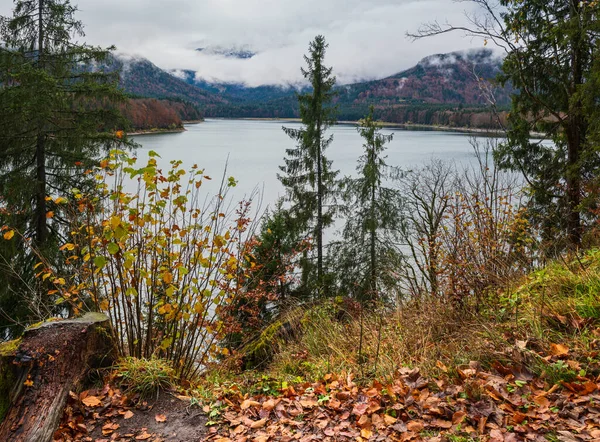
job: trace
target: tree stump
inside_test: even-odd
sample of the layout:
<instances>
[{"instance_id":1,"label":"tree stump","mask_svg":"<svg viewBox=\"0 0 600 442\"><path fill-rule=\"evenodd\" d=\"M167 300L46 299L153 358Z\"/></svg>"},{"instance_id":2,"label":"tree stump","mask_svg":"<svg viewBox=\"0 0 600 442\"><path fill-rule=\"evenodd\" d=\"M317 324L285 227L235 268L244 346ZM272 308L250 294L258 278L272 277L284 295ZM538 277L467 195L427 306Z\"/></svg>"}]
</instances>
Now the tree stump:
<instances>
[{"instance_id":1,"label":"tree stump","mask_svg":"<svg viewBox=\"0 0 600 442\"><path fill-rule=\"evenodd\" d=\"M109 321L104 314L90 313L79 319L48 322L27 330L16 347L9 352L0 353L0 394L4 394L3 389L8 392L8 400L5 404L5 418L0 423L0 441L23 442L50 442L60 422L69 392L85 379L88 370L111 358L113 349L110 338Z\"/></svg>"}]
</instances>

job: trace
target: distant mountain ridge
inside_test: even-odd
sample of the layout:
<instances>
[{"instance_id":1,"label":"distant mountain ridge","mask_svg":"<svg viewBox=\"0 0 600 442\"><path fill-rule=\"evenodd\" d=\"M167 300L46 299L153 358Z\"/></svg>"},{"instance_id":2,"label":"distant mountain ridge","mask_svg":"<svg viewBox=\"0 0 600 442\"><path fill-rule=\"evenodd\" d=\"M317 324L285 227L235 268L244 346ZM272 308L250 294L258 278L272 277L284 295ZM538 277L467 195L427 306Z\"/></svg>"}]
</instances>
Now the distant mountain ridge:
<instances>
[{"instance_id":1,"label":"distant mountain ridge","mask_svg":"<svg viewBox=\"0 0 600 442\"><path fill-rule=\"evenodd\" d=\"M491 119L490 112L484 109L490 96L494 96L498 107L508 106L512 89L495 84L494 80L501 69L502 59L489 49L479 49L425 57L414 67L382 79L347 85L337 86L338 96L335 103L338 107L340 120L357 120L366 114L370 105L375 105L377 117L390 122L404 123L464 125L482 127L495 124ZM122 86L127 92L140 96L159 98L179 98L199 106L206 116L238 118L243 117L278 118L298 117L299 112L296 97L298 90L292 87L269 86L249 87L242 84L224 83L213 83L197 78L195 72L190 70L163 71L149 61L141 58L120 59L123 70Z\"/></svg>"},{"instance_id":2,"label":"distant mountain ridge","mask_svg":"<svg viewBox=\"0 0 600 442\"><path fill-rule=\"evenodd\" d=\"M342 92L341 101L354 104L365 103L394 105L399 104L443 104L486 105L488 98L482 92L482 86L491 88L499 106L504 106L510 102L510 88L504 88L494 84L494 80L501 71L502 60L489 49L474 50L432 55L422 59L416 66L383 79L355 84L340 88Z\"/></svg>"},{"instance_id":3,"label":"distant mountain ridge","mask_svg":"<svg viewBox=\"0 0 600 442\"><path fill-rule=\"evenodd\" d=\"M253 57L257 54L255 52L245 47L237 48L228 48L217 46L210 46L206 47L202 47L196 48L196 51L201 52L205 54L222 56L228 58L248 59Z\"/></svg>"}]
</instances>

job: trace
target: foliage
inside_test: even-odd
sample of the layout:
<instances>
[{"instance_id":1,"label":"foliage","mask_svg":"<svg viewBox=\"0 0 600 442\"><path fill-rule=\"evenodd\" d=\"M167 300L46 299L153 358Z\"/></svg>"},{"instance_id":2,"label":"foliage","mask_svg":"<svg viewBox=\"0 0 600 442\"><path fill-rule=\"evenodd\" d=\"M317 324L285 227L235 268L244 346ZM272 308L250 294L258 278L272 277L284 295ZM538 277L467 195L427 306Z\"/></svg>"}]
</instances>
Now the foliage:
<instances>
[{"instance_id":1,"label":"foliage","mask_svg":"<svg viewBox=\"0 0 600 442\"><path fill-rule=\"evenodd\" d=\"M183 121L198 120L202 120L202 113L194 106L188 103L180 101L149 99L134 98L129 100L126 104L122 105L122 112L126 119L130 122L132 129L137 130L168 129L183 129Z\"/></svg>"},{"instance_id":2,"label":"foliage","mask_svg":"<svg viewBox=\"0 0 600 442\"><path fill-rule=\"evenodd\" d=\"M179 161L172 161L170 170L164 175L158 165L156 153L150 152L147 164L140 168L135 168L136 160L121 151L113 151L108 159L102 161L95 175L100 195L87 195L75 189L72 204L78 213L73 215L72 240L60 247L72 272L64 277L57 275L49 263L43 261L38 264L38 277L54 286L49 294L61 296L57 302L66 304L76 314L86 308L104 312L110 317L115 342L121 354L139 358L162 357L172 362L179 377L192 377L204 363L226 349L219 350L215 344L228 332L228 325L219 318L224 306L235 302L246 282L246 265L251 268L251 257L246 242L249 223L249 203L241 202L234 216L226 211L226 188L237 185L233 177L222 181L219 193L201 207L201 186L209 177L195 164L187 174ZM125 192L126 182L138 184L135 194Z\"/></svg>"},{"instance_id":3,"label":"foliage","mask_svg":"<svg viewBox=\"0 0 600 442\"><path fill-rule=\"evenodd\" d=\"M385 144L392 140L392 135L385 135L380 132L380 126L373 118L373 107L370 114L361 121L358 131L364 140L364 153L358 160L357 170L359 174L358 178L347 178L343 181L345 197L345 217L346 221L341 242L333 245L332 255L342 292L350 295L361 302L389 300L397 284L397 269L401 264L401 253L399 249L399 231L402 226L402 201L399 191L385 186L384 182L392 175L383 155Z\"/></svg>"},{"instance_id":4,"label":"foliage","mask_svg":"<svg viewBox=\"0 0 600 442\"><path fill-rule=\"evenodd\" d=\"M559 251L566 246L575 247L580 245L585 225L593 220L583 202L596 196L589 194L599 164L593 140L595 127L594 120L598 108L597 91L593 86L598 66L595 62L598 45L600 4L596 1L552 1L534 0L525 2L510 0L471 0L481 14L469 15L469 27L456 27L434 23L424 26L414 37L437 35L456 30L493 42L507 53L499 79L502 84L511 83L517 92L512 95L512 104L508 122L507 141L496 152L499 166L522 173L526 177L530 190L532 209L529 214L532 220L541 227L544 240L553 243ZM530 140L531 131L541 132L550 143Z\"/></svg>"},{"instance_id":5,"label":"foliage","mask_svg":"<svg viewBox=\"0 0 600 442\"><path fill-rule=\"evenodd\" d=\"M306 259L302 263L303 279L302 284L306 287L311 278L316 285L312 294L322 296L325 290L324 267L324 249L323 236L325 228L332 224L334 213L331 207L334 183L338 172L332 169L332 162L326 158L325 151L332 141L332 136L325 136L327 128L335 122L335 109L331 104L335 95L333 88L336 81L331 69L323 65L327 45L323 36L318 35L308 48L310 55L305 57L306 69L302 68L302 74L312 85L312 92L298 96L303 127L299 129L283 128L287 135L298 143L296 147L286 150L285 165L280 167L283 173L277 176L286 188L287 198L291 204L290 212L294 220L293 230L313 238L316 243L316 277L309 276L315 265Z\"/></svg>"},{"instance_id":6,"label":"foliage","mask_svg":"<svg viewBox=\"0 0 600 442\"><path fill-rule=\"evenodd\" d=\"M460 172L454 172L451 166L436 161L418 171L408 175L404 183L407 199L405 216L407 227L405 240L411 252L411 258L404 279L410 294L428 299L428 295L444 297L457 305L479 309L484 302L498 303L498 287L503 287L531 270L535 257L534 233L528 223L519 183L512 174L500 171L492 162L493 143L489 141L484 145L474 140L477 164Z\"/></svg>"},{"instance_id":7,"label":"foliage","mask_svg":"<svg viewBox=\"0 0 600 442\"><path fill-rule=\"evenodd\" d=\"M262 329L270 323L274 317L283 312L289 304L293 303L292 298L296 293L295 283L297 282L293 272L299 255L310 246L296 235L291 227L292 223L288 212L278 205L272 213L265 214L259 231L248 244L252 261L247 265L248 278L242 294L231 304L224 308L221 317L229 326L230 332L222 345L231 349L245 347L260 334L262 339L266 331ZM248 352L244 350L245 366L251 365L248 360L256 360L254 356L248 357ZM260 349L257 353L264 353Z\"/></svg>"},{"instance_id":8,"label":"foliage","mask_svg":"<svg viewBox=\"0 0 600 442\"><path fill-rule=\"evenodd\" d=\"M524 173L529 179L538 222L544 225L545 239L556 242L558 232L563 233L572 245L579 245L587 212L581 205L587 182L595 173L599 165L594 147L588 139L593 135L588 129L591 119L583 104L586 85L593 73L600 8L595 2L549 2L536 1L524 6L508 2L508 10L504 17L506 39L520 37L523 44L512 49L503 65L503 81L511 81L520 92L514 95L509 123L508 142L498 153L501 165ZM528 140L530 130L542 131L554 142L552 146Z\"/></svg>"},{"instance_id":9,"label":"foliage","mask_svg":"<svg viewBox=\"0 0 600 442\"><path fill-rule=\"evenodd\" d=\"M1 17L0 40L0 140L3 154L0 162L1 224L17 228L24 236L17 236L12 244L4 243L0 251L2 265L0 305L9 321L20 322L47 315L53 309L39 296L41 289L33 278L34 257L22 252L27 249L22 238L34 240L37 250L51 260L56 258L58 244L64 237L67 227L61 205L53 203L56 198L65 198L72 188L87 188L89 181L84 173L108 147L122 144L124 140L115 135L115 129L124 129L125 123L115 106L124 100L124 95L116 89L117 76L100 71L94 72L84 68L106 59L111 51L74 42L73 38L83 35L82 24L75 19L76 8L67 0L16 0L13 17ZM0 324L7 324L4 317Z\"/></svg>"}]
</instances>

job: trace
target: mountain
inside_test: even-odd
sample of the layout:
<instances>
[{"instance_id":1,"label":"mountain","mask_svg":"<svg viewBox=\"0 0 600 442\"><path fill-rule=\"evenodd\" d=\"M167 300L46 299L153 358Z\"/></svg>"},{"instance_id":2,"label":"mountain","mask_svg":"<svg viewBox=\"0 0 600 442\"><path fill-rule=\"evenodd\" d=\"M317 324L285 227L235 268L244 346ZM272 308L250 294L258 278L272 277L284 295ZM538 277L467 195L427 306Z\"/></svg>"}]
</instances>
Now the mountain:
<instances>
[{"instance_id":1,"label":"mountain","mask_svg":"<svg viewBox=\"0 0 600 442\"><path fill-rule=\"evenodd\" d=\"M257 54L246 47L239 47L227 48L219 46L210 46L198 48L195 50L204 54L222 56L228 58L248 59L253 57Z\"/></svg>"},{"instance_id":2,"label":"mountain","mask_svg":"<svg viewBox=\"0 0 600 442\"><path fill-rule=\"evenodd\" d=\"M500 71L502 60L490 50L482 49L433 55L423 59L414 67L382 79L337 87L338 93L336 100L339 120L358 120L366 114L370 105L375 106L375 116L389 122L478 127L492 127L496 125L496 119L487 108L488 96L482 90L493 94L499 107L508 107L512 88L495 85L494 79ZM185 70L165 72L146 59L121 57L116 62L122 70L122 86L129 93L142 97L165 98L176 98L188 101L200 107L205 116L239 118L247 117L264 118L287 118L299 116L296 94L298 90L292 86L284 87L269 85L256 87L227 83L213 83L198 79L193 71Z\"/></svg>"},{"instance_id":3,"label":"mountain","mask_svg":"<svg viewBox=\"0 0 600 442\"><path fill-rule=\"evenodd\" d=\"M285 97L295 96L296 89L290 86L286 86L268 85L256 87L248 87L242 84L232 83L212 83L201 79L197 79L195 71L189 70L174 70L169 72L180 79L203 90L220 96L225 100L229 102L245 103L260 102L262 103L267 102Z\"/></svg>"},{"instance_id":4,"label":"mountain","mask_svg":"<svg viewBox=\"0 0 600 442\"><path fill-rule=\"evenodd\" d=\"M501 70L502 59L498 57L489 49L475 50L434 55L424 58L414 67L383 79L340 87L340 102L346 104L360 104L371 103L379 105L416 104L444 104L485 105L489 103L482 92L482 86L489 87L494 93L498 106L509 105L511 88L501 88L494 84L494 80Z\"/></svg>"},{"instance_id":5,"label":"mountain","mask_svg":"<svg viewBox=\"0 0 600 442\"><path fill-rule=\"evenodd\" d=\"M148 60L143 58L122 56L114 56L109 69L119 70L121 74L120 85L129 94L141 97L152 98L173 98L187 101L200 106L225 103L224 98L189 84L182 80L159 68Z\"/></svg>"}]
</instances>

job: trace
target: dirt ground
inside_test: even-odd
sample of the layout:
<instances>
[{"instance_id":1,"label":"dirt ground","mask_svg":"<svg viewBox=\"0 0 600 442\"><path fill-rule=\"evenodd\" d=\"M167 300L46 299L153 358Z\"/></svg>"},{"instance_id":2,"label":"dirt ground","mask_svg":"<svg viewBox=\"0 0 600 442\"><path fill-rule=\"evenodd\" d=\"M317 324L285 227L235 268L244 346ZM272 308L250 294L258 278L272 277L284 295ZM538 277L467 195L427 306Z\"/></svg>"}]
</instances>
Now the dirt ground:
<instances>
[{"instance_id":1,"label":"dirt ground","mask_svg":"<svg viewBox=\"0 0 600 442\"><path fill-rule=\"evenodd\" d=\"M55 435L54 441L60 442L82 441L87 442L137 441L160 442L198 442L208 432L205 426L206 418L200 407L190 405L190 399L167 392L161 392L158 398L141 401L134 405L127 402L120 403L114 400L91 409L86 406L78 406L78 402L74 401L65 411L65 417L61 426ZM100 391L94 395L86 397L102 397ZM82 398L82 405L86 404L86 398Z\"/></svg>"}]
</instances>

